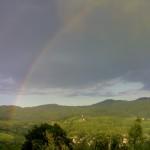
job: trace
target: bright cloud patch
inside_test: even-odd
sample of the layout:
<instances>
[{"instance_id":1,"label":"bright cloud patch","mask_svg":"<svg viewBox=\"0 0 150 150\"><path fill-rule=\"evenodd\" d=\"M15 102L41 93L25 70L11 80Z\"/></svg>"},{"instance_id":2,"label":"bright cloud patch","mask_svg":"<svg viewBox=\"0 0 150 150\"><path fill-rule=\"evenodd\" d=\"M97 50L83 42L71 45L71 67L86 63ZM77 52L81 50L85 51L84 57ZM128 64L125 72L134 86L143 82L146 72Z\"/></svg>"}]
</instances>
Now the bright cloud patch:
<instances>
[{"instance_id":1,"label":"bright cloud patch","mask_svg":"<svg viewBox=\"0 0 150 150\"><path fill-rule=\"evenodd\" d=\"M140 82L129 82L124 80L118 79L120 80L114 80L113 82L113 80L107 83L109 84L107 86L102 88L102 93L106 93L109 92L113 94L111 95L118 95L122 93L132 91L136 91L142 89L144 86L144 84Z\"/></svg>"},{"instance_id":2,"label":"bright cloud patch","mask_svg":"<svg viewBox=\"0 0 150 150\"><path fill-rule=\"evenodd\" d=\"M124 93L128 94L129 91L129 93L134 92L140 90L144 87L144 84L140 82L130 82L126 81L121 78L117 78L109 81L105 81L93 84L88 86L84 88L44 88L40 89L34 88L28 88L24 93L24 94L39 95L45 95L62 96L73 97L77 96L81 96L98 97L96 96L102 97L119 96L123 94Z\"/></svg>"}]
</instances>

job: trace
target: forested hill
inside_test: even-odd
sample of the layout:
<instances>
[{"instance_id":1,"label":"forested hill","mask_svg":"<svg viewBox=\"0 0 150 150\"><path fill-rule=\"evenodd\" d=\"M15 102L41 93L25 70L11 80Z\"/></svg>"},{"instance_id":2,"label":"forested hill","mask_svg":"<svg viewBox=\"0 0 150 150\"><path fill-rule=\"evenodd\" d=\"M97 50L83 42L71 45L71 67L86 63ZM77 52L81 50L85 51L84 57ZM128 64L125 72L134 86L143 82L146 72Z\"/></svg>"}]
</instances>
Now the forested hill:
<instances>
[{"instance_id":1,"label":"forested hill","mask_svg":"<svg viewBox=\"0 0 150 150\"><path fill-rule=\"evenodd\" d=\"M119 116L131 117L138 116L146 118L150 118L150 98L140 98L138 99L133 101L113 100L106 100L102 102L93 105L87 106L64 106L53 104L44 105L33 107L25 107L25 108L14 106L0 106L0 120L10 119L27 121L38 120L42 121L47 120L56 120L65 119L69 117L85 115L88 116L96 116L100 115L105 116L116 116L121 117Z\"/></svg>"}]
</instances>

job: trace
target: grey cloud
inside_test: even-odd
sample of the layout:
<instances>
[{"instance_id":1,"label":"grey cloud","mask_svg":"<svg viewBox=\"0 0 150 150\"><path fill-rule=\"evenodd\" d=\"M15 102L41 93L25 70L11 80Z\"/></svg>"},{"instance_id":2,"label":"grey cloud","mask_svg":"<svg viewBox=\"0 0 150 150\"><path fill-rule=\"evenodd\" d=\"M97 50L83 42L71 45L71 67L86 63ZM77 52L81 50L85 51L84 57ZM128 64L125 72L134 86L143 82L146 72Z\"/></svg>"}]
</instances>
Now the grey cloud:
<instances>
[{"instance_id":1,"label":"grey cloud","mask_svg":"<svg viewBox=\"0 0 150 150\"><path fill-rule=\"evenodd\" d=\"M144 85L144 90L150 90L150 82L149 84L150 76L150 70L148 66L147 68L139 69L128 72L124 77L124 79L130 82L132 81L136 82L141 81Z\"/></svg>"},{"instance_id":2,"label":"grey cloud","mask_svg":"<svg viewBox=\"0 0 150 150\"><path fill-rule=\"evenodd\" d=\"M45 1L47 0L41 1L28 1L20 0L22 1L14 0L0 1L0 8L1 13L0 18L1 22L0 27L0 54L1 52L0 59L0 72L6 75L10 75L16 78L16 80L21 81L28 70L33 61L41 51L45 45L46 41L52 38L57 32L61 26L61 23L57 11L55 1Z\"/></svg>"},{"instance_id":3,"label":"grey cloud","mask_svg":"<svg viewBox=\"0 0 150 150\"><path fill-rule=\"evenodd\" d=\"M1 2L2 5L9 6L9 12L5 13L3 9L2 11L4 15L0 16L3 23L0 31L3 35L0 39L0 51L3 55L0 55L0 70L5 74L15 76L20 82L26 75L34 59L38 56L45 45L48 44L48 51L42 55L34 67L32 74L28 80L27 88L53 88L70 89L74 90L79 89L85 89L90 86L120 77L124 78L124 80L132 82L139 82L145 85L145 87L149 87L150 85L148 81L150 74L149 70L150 58L150 45L149 41L150 35L150 30L149 11L150 2L145 0L144 1L136 0L131 1L109 0L96 2L96 7L78 21L77 26L73 26L71 29L67 29L59 35L66 26L64 21L75 17L84 6L86 0L78 1L71 1L65 0L63 4L61 0L53 1L55 0L45 1L22 1L17 4L18 8L12 2L12 6L5 2L5 4ZM85 93L82 91L85 95L92 94L96 95L97 92ZM56 41L53 40L56 34L57 36ZM111 95L111 93L106 93L106 95ZM130 72L130 75L126 75ZM75 94L75 92L70 94Z\"/></svg>"},{"instance_id":4,"label":"grey cloud","mask_svg":"<svg viewBox=\"0 0 150 150\"><path fill-rule=\"evenodd\" d=\"M138 93L139 91L143 91L143 92L147 91L143 88L144 86L144 84L140 82L130 82L123 79L125 78L117 78L109 80L108 80L90 85L85 87L79 88L41 88L27 88L23 94L26 95L26 94L31 95L55 95L65 97L79 97L83 96L90 97L117 97L122 95L124 96L128 94Z\"/></svg>"},{"instance_id":5,"label":"grey cloud","mask_svg":"<svg viewBox=\"0 0 150 150\"><path fill-rule=\"evenodd\" d=\"M0 94L10 94L11 92L11 94L16 92L18 89L17 90L17 85L15 84L17 84L15 80L11 77L7 77L2 75L0 75Z\"/></svg>"}]
</instances>

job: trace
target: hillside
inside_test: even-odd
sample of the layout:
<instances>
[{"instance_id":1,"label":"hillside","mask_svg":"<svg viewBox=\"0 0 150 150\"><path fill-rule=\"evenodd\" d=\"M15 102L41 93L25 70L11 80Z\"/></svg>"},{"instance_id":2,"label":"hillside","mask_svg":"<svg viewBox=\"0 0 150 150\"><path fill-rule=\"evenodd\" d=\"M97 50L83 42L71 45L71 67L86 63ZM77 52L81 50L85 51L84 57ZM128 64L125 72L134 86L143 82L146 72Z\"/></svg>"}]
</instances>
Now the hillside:
<instances>
[{"instance_id":1,"label":"hillside","mask_svg":"<svg viewBox=\"0 0 150 150\"><path fill-rule=\"evenodd\" d=\"M88 106L64 106L53 104L44 105L33 107L25 107L25 108L14 106L0 106L0 119L2 120L6 120L10 119L15 120L24 120L28 121L32 120L36 121L49 120L51 121L56 120L60 120L75 116L81 116L82 114L88 116L114 116L121 117L119 116L130 117L134 117L139 116L147 118L150 118L150 98L140 98L138 99L133 101L113 100L106 100L102 102Z\"/></svg>"}]
</instances>

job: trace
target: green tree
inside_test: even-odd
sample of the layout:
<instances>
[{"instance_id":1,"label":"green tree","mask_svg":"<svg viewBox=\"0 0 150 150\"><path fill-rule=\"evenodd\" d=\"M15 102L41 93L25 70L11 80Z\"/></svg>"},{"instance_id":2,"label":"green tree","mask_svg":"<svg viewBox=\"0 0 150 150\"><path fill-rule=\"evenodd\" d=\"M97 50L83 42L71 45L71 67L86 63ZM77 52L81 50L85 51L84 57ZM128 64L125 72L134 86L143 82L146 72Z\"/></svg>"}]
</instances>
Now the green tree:
<instances>
[{"instance_id":1,"label":"green tree","mask_svg":"<svg viewBox=\"0 0 150 150\"><path fill-rule=\"evenodd\" d=\"M70 139L67 136L65 132L60 126L56 124L52 125L47 124L43 124L39 126L35 126L26 134L25 139L25 141L22 147L22 150L71 150L72 148L72 143Z\"/></svg>"},{"instance_id":2,"label":"green tree","mask_svg":"<svg viewBox=\"0 0 150 150\"><path fill-rule=\"evenodd\" d=\"M134 123L131 127L129 131L129 140L130 148L134 150L136 150L140 149L141 150L142 145L143 141L143 130L141 124L141 119L137 118Z\"/></svg>"}]
</instances>

